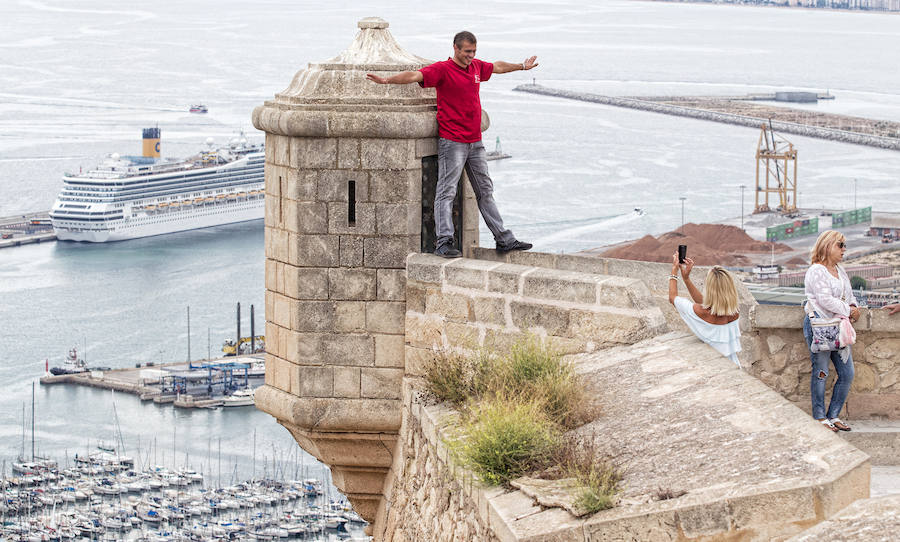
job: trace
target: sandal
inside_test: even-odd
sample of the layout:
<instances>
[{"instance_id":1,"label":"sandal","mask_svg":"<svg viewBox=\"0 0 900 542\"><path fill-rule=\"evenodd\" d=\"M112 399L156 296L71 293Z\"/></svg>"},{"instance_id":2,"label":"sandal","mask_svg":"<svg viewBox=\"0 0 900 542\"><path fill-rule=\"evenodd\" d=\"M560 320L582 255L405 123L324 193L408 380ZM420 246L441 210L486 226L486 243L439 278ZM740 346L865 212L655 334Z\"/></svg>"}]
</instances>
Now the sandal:
<instances>
[{"instance_id":1,"label":"sandal","mask_svg":"<svg viewBox=\"0 0 900 542\"><path fill-rule=\"evenodd\" d=\"M820 422L820 423L833 432L837 432L839 429L830 420L826 419L817 420Z\"/></svg>"},{"instance_id":2,"label":"sandal","mask_svg":"<svg viewBox=\"0 0 900 542\"><path fill-rule=\"evenodd\" d=\"M851 431L851 428L841 420L838 418L832 418L829 420L834 427L841 431Z\"/></svg>"}]
</instances>

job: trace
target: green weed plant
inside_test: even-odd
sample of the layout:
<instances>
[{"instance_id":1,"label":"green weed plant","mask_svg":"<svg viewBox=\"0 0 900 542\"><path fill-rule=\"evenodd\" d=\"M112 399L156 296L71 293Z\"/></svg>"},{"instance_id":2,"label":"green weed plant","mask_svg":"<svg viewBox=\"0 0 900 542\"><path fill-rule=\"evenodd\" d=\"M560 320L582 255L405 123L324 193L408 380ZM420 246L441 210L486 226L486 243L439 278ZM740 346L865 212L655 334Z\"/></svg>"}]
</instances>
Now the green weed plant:
<instances>
[{"instance_id":1,"label":"green weed plant","mask_svg":"<svg viewBox=\"0 0 900 542\"><path fill-rule=\"evenodd\" d=\"M560 440L559 431L543 412L541 403L535 402L509 401L499 397L474 405L464 426L465 437L457 441L455 452L485 481L491 484L506 484L510 480L546 464Z\"/></svg>"},{"instance_id":2,"label":"green weed plant","mask_svg":"<svg viewBox=\"0 0 900 542\"><path fill-rule=\"evenodd\" d=\"M574 369L550 343L530 334L513 345L504 355L482 349L469 356L447 351L439 352L426 367L425 376L428 390L439 400L451 402L461 413L450 445L455 457L488 483L500 485L524 474L552 470L577 479L579 486L576 504L592 512L614 506L621 477L619 471L586 447L584 442L563 438L564 432L586 422L592 413Z\"/></svg>"}]
</instances>

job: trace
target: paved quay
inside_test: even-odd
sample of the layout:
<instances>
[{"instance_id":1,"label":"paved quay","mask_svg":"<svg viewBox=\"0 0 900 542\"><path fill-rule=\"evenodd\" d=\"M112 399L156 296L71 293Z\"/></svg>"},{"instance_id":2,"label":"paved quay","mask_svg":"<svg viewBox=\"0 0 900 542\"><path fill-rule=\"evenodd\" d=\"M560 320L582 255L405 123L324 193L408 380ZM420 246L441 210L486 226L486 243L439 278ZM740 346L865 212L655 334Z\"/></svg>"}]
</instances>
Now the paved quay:
<instances>
[{"instance_id":1,"label":"paved quay","mask_svg":"<svg viewBox=\"0 0 900 542\"><path fill-rule=\"evenodd\" d=\"M6 217L0 217L0 248L4 248L51 241L56 240L56 236L49 222L49 211L40 211Z\"/></svg>"},{"instance_id":2,"label":"paved quay","mask_svg":"<svg viewBox=\"0 0 900 542\"><path fill-rule=\"evenodd\" d=\"M211 394L206 382L201 382L204 376L209 375L209 369L199 367L206 364L252 363L265 361L261 355L245 355L238 358L228 357L189 363L185 362L175 362L143 365L139 367L98 370L89 370L82 373L59 375L46 375L40 378L41 385L72 384L107 389L134 394L146 401L152 401L157 404L170 404L182 408L207 408L221 406L222 402L223 378L214 379ZM186 392L177 393L162 386L162 377L171 375L181 377L189 375ZM252 381L261 380L262 374L255 374L247 377L251 387L255 387ZM239 373L234 375L234 379L242 379L243 375Z\"/></svg>"}]
</instances>

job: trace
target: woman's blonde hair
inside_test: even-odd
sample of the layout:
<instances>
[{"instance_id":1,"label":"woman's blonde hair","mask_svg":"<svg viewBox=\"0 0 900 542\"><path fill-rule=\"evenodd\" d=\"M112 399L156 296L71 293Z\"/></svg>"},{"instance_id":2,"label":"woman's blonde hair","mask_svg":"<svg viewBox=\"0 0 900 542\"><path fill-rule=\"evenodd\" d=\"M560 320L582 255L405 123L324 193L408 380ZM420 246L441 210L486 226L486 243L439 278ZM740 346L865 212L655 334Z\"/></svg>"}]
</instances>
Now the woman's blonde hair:
<instances>
[{"instance_id":1,"label":"woman's blonde hair","mask_svg":"<svg viewBox=\"0 0 900 542\"><path fill-rule=\"evenodd\" d=\"M823 264L827 263L827 259L828 253L834 244L845 241L844 235L837 231L833 230L826 230L819 235L813 248L810 253L811 264Z\"/></svg>"},{"instance_id":2,"label":"woman's blonde hair","mask_svg":"<svg viewBox=\"0 0 900 542\"><path fill-rule=\"evenodd\" d=\"M738 313L738 295L733 276L729 271L720 266L714 266L708 273L705 281L704 302L703 307L709 310L712 315L719 316L730 316Z\"/></svg>"}]
</instances>

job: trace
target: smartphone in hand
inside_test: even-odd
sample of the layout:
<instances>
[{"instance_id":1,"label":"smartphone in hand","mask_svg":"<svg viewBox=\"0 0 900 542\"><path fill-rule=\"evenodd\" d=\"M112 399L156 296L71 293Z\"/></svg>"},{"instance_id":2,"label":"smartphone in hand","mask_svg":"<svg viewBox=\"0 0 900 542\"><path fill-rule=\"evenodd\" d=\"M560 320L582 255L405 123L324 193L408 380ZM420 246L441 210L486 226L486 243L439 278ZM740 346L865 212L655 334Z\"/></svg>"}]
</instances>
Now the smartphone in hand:
<instances>
[{"instance_id":1,"label":"smartphone in hand","mask_svg":"<svg viewBox=\"0 0 900 542\"><path fill-rule=\"evenodd\" d=\"M678 248L678 257L679 263L685 263L686 254L687 250L687 246L685 245L679 245Z\"/></svg>"}]
</instances>

